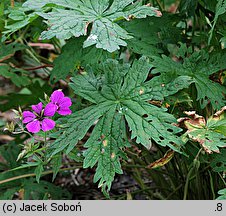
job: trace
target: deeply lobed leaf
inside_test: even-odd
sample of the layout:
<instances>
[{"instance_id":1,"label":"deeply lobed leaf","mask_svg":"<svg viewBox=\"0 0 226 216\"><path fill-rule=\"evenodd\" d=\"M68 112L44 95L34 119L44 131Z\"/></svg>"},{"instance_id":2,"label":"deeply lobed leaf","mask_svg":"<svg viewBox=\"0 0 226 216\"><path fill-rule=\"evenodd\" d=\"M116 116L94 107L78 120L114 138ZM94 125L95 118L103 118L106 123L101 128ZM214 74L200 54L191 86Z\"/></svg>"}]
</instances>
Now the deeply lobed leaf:
<instances>
[{"instance_id":1,"label":"deeply lobed leaf","mask_svg":"<svg viewBox=\"0 0 226 216\"><path fill-rule=\"evenodd\" d=\"M125 127L126 121L131 131L131 138L136 140L137 143L140 143L146 147L150 147L152 139L156 143L162 146L167 146L176 151L180 152L180 147L182 143L181 139L175 135L182 130L171 123L176 122L174 117L166 112L166 109L158 107L148 103L147 99L142 97L143 92L141 91L147 82L149 87L151 83L145 81L152 66L145 57L135 60L131 67L127 64L120 65L117 61L109 60L102 64L102 69L104 72L104 76L95 76L92 71L85 72L77 75L71 79L73 83L69 84L76 94L90 101L93 105L75 113L68 119L64 133L57 139L53 145L52 156L65 149L67 154L74 148L77 142L83 138L90 127L94 124L94 128L89 138L85 144L87 149L84 153L84 167L94 167L97 163L97 168L94 180L95 182L99 180L99 186L103 186L103 190L110 187L116 173L121 174L120 158L125 156L122 150L129 144ZM175 91L168 91L167 94L173 93L174 95ZM161 85L161 82L157 83L155 79L155 85ZM171 83L166 83L166 86L171 85ZM147 91L151 98L151 92ZM163 90L162 97L165 95ZM83 86L79 85L83 82Z\"/></svg>"},{"instance_id":2,"label":"deeply lobed leaf","mask_svg":"<svg viewBox=\"0 0 226 216\"><path fill-rule=\"evenodd\" d=\"M197 102L198 100L202 108L206 107L210 102L214 109L219 109L224 106L225 98L224 94L226 91L225 87L216 82L210 80L209 76L214 73L218 72L220 70L225 68L225 64L223 59L225 58L225 54L217 55L214 54L210 55L203 51L195 52L191 54L189 52L189 48L181 46L178 53L183 55L178 57L182 57L182 61L175 61L171 58L164 55L161 57L152 57L155 59L152 63L155 68L152 73L160 73L164 76L168 77L170 74L174 74L179 77L180 76L187 76L194 81L189 84L194 82L197 92Z\"/></svg>"},{"instance_id":3,"label":"deeply lobed leaf","mask_svg":"<svg viewBox=\"0 0 226 216\"><path fill-rule=\"evenodd\" d=\"M119 48L119 46L126 46L127 44L125 40L132 38L127 31L117 24L116 20L124 19L128 20L132 18L145 18L148 16L161 16L161 13L157 9L146 5L142 5L139 1L135 2L132 0L127 0L123 1L119 0L114 0L111 4L111 0L98 1L100 0L77 0L73 1L63 0L40 1L32 0L28 0L22 6L36 12L30 14L36 14L44 18L47 22L49 26L49 30L42 33L42 39L49 39L55 37L55 36L60 39L68 39L72 37L77 37L88 34L88 27L92 22L92 27L90 33L83 46L84 48L95 44L97 48L101 48L110 52L113 52ZM23 27L32 17L29 17L23 20L25 23L19 25ZM46 12L46 8L51 9L51 12Z\"/></svg>"}]
</instances>

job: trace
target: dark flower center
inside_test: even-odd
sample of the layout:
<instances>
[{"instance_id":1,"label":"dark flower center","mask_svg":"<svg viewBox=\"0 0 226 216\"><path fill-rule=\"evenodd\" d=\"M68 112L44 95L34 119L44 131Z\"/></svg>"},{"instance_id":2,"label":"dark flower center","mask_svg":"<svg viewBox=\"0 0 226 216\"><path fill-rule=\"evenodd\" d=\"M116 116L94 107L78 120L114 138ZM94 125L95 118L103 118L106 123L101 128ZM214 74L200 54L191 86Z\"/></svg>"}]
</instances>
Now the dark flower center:
<instances>
[{"instance_id":1,"label":"dark flower center","mask_svg":"<svg viewBox=\"0 0 226 216\"><path fill-rule=\"evenodd\" d=\"M44 109L43 109L40 114L39 114L35 112L33 112L35 115L37 120L42 121L44 118L43 114L44 116Z\"/></svg>"},{"instance_id":2,"label":"dark flower center","mask_svg":"<svg viewBox=\"0 0 226 216\"><path fill-rule=\"evenodd\" d=\"M39 121L43 121L44 119L44 117L40 116L38 118Z\"/></svg>"}]
</instances>

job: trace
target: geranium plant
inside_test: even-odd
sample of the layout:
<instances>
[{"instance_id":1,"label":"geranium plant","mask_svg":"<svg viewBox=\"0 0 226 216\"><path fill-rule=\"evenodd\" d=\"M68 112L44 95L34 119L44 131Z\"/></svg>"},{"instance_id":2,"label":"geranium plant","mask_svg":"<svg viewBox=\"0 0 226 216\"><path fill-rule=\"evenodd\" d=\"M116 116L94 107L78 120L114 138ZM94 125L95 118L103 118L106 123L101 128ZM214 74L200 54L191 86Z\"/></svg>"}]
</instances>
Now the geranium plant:
<instances>
[{"instance_id":1,"label":"geranium plant","mask_svg":"<svg viewBox=\"0 0 226 216\"><path fill-rule=\"evenodd\" d=\"M219 199L223 199L225 195L226 152L225 83L226 58L225 47L226 37L225 22L226 2L222 0L216 2L199 0L195 1L115 0L27 0L10 5L4 1L0 6L7 9L0 15L5 21L1 28L0 60L0 75L19 88L21 92L0 96L0 110L5 111L14 109L16 120L6 125L4 131L16 137L13 145L17 145L17 151L14 155L13 165L7 168L6 177L0 173L0 183L7 185L12 177L20 172L31 172L40 186L47 183L50 198L59 198L54 192L55 184L40 177L52 173L54 180L66 170L82 169L84 172L93 173L92 178L106 197L110 197L112 186L121 175L129 175L137 188L133 191L125 189L123 197L134 198L138 190L148 199L217 199L219 190ZM17 183L9 193L7 186L0 190L5 198L12 198L18 190L29 183L38 184L31 178L27 184ZM65 198L69 198L68 192L62 189ZM151 180L155 185L148 185ZM76 167L70 167L72 162ZM28 192L26 198L32 195Z\"/></svg>"}]
</instances>

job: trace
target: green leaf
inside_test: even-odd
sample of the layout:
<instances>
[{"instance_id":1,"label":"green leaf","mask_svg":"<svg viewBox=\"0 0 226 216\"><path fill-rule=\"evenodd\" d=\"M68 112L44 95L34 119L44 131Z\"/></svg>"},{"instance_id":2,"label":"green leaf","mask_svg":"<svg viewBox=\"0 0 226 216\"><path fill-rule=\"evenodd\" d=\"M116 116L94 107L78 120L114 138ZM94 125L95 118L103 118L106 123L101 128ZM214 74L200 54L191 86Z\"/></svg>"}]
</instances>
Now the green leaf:
<instances>
[{"instance_id":1,"label":"green leaf","mask_svg":"<svg viewBox=\"0 0 226 216\"><path fill-rule=\"evenodd\" d=\"M220 196L216 199L219 200L226 200L226 188L219 190L218 193Z\"/></svg>"},{"instance_id":2,"label":"green leaf","mask_svg":"<svg viewBox=\"0 0 226 216\"><path fill-rule=\"evenodd\" d=\"M8 25L6 21L5 29L3 32L3 41L7 39L10 35L22 28L33 22L34 20L38 18L38 16L34 13L32 13L26 14L27 8L20 7L16 6L16 7L10 9L10 11L9 18L13 21L8 23L11 23Z\"/></svg>"},{"instance_id":3,"label":"green leaf","mask_svg":"<svg viewBox=\"0 0 226 216\"><path fill-rule=\"evenodd\" d=\"M29 178L31 179L24 179L24 182L22 187L20 188L24 190L24 200L41 200L45 198L47 194L48 199L58 200L59 199L70 199L71 197L71 196L67 190L63 189L60 187L56 186L53 184L46 181L41 181L38 183L35 182L34 178Z\"/></svg>"},{"instance_id":4,"label":"green leaf","mask_svg":"<svg viewBox=\"0 0 226 216\"><path fill-rule=\"evenodd\" d=\"M46 181L40 181L40 183L36 183L33 178L29 178L31 179L24 179L23 183L19 186L13 187L13 186L9 189L7 189L3 192L2 192L0 196L0 200L12 200L15 194L20 191L22 192L22 196L20 197L24 200L40 200L45 199L45 198L47 194L48 199L60 200L69 199L71 198L71 196L67 190L63 189L52 184Z\"/></svg>"},{"instance_id":5,"label":"green leaf","mask_svg":"<svg viewBox=\"0 0 226 216\"><path fill-rule=\"evenodd\" d=\"M97 48L101 48L110 52L113 52L120 48L119 46L127 46L125 39L133 38L123 28L118 25L116 21L122 19L129 20L131 17L136 18L145 18L148 16L160 16L159 11L155 8L149 6L143 5L138 1L131 5L135 1L131 0L120 1L122 0L114 0L111 5L111 0L106 0L99 2L99 0L90 1L92 0L83 1L79 0L75 1L58 0L44 1L29 0L22 5L26 8L37 11L37 14L47 20L49 26L49 30L42 33L42 39L49 39L55 37L55 36L60 39L68 39L72 37L78 37L83 35L87 35L87 30L90 23L92 23L92 27L89 35L83 45L84 48L95 44ZM46 7L51 8L52 12L45 12Z\"/></svg>"},{"instance_id":6,"label":"green leaf","mask_svg":"<svg viewBox=\"0 0 226 216\"><path fill-rule=\"evenodd\" d=\"M126 41L129 49L136 53L142 54L148 56L152 56L162 52L161 50L156 47L156 45L159 41L158 35L157 34L157 30L156 33L150 24L150 20L148 19L135 19L129 22L123 22L122 25L130 35L134 37Z\"/></svg>"},{"instance_id":7,"label":"green leaf","mask_svg":"<svg viewBox=\"0 0 226 216\"><path fill-rule=\"evenodd\" d=\"M18 87L25 86L29 85L31 81L30 80L29 78L25 76L26 71L25 71L18 69L12 68L8 65L0 65L0 76L2 76L9 79ZM20 75L19 75L15 72L19 72L22 74Z\"/></svg>"},{"instance_id":8,"label":"green leaf","mask_svg":"<svg viewBox=\"0 0 226 216\"><path fill-rule=\"evenodd\" d=\"M15 195L15 193L19 191L20 187L13 187L11 188L10 188L6 190L2 193L1 192L0 199L1 200L12 200L14 195Z\"/></svg>"},{"instance_id":9,"label":"green leaf","mask_svg":"<svg viewBox=\"0 0 226 216\"><path fill-rule=\"evenodd\" d=\"M13 68L6 64L0 64L0 76L2 76L11 80L15 85L19 87L28 85L29 83L30 85L30 79L26 76L27 74L27 72L21 69ZM22 50L27 48L27 46L21 44L15 43L11 43L7 45L0 43L0 63L5 61L10 58L14 55L16 51Z\"/></svg>"},{"instance_id":10,"label":"green leaf","mask_svg":"<svg viewBox=\"0 0 226 216\"><path fill-rule=\"evenodd\" d=\"M224 96L223 94L226 90L224 86L222 86L218 83L215 82L211 80L205 75L202 74L198 75L198 73L195 77L195 83L197 91L197 100L200 101L201 106L202 108L206 107L209 102L210 101L214 109L221 107L225 104Z\"/></svg>"},{"instance_id":11,"label":"green leaf","mask_svg":"<svg viewBox=\"0 0 226 216\"><path fill-rule=\"evenodd\" d=\"M191 77L187 76L178 76L174 73L171 73L167 74L162 74L153 78L144 85L144 90L143 88L144 93L143 93L142 97L151 100L162 100L166 97L170 95L173 95L179 91L183 89L188 88L190 84L194 82L194 81ZM153 97L151 98L150 99L150 94Z\"/></svg>"},{"instance_id":12,"label":"green leaf","mask_svg":"<svg viewBox=\"0 0 226 216\"><path fill-rule=\"evenodd\" d=\"M197 91L197 99L200 103L201 107L202 108L206 107L210 102L214 109L218 109L224 106L225 101L223 93L226 91L225 87L216 82L210 80L209 76L214 73L218 72L226 66L223 59L225 58L225 53L220 54L218 55L214 54L210 55L204 51L198 51L191 54L189 49L181 45L177 56L182 58L182 62L175 61L171 58L164 55L161 57L153 57L154 61L152 63L155 68L152 72L154 74L158 73L165 74L165 76L170 76L170 74L174 74L178 76L188 76L192 79L195 84Z\"/></svg>"},{"instance_id":13,"label":"green leaf","mask_svg":"<svg viewBox=\"0 0 226 216\"><path fill-rule=\"evenodd\" d=\"M168 146L175 151L179 151L177 147L181 144L181 140L173 134L180 132L180 129L176 127L171 124L175 120L172 115L165 113L166 109L161 109L152 105L147 105L146 103L142 103L138 101L124 101L123 103L125 111L125 117L127 121L131 131L131 139L136 138L136 142L142 144L148 148L151 143L151 139L155 141L158 144L162 146Z\"/></svg>"},{"instance_id":14,"label":"green leaf","mask_svg":"<svg viewBox=\"0 0 226 216\"><path fill-rule=\"evenodd\" d=\"M21 50L25 49L28 47L26 46L21 44L15 43L11 43L7 45L6 45L2 43L0 43L0 63L5 58L9 56L9 57L13 55L14 55L15 52Z\"/></svg>"},{"instance_id":15,"label":"green leaf","mask_svg":"<svg viewBox=\"0 0 226 216\"><path fill-rule=\"evenodd\" d=\"M67 153L68 153L74 148L76 143L83 138L89 129L95 122L104 112L110 108L111 103L107 102L104 103L99 104L101 105L94 105L72 114L68 120L67 127L67 129L51 146L53 150L55 151L51 154L54 155L63 150L67 147Z\"/></svg>"},{"instance_id":16,"label":"green leaf","mask_svg":"<svg viewBox=\"0 0 226 216\"><path fill-rule=\"evenodd\" d=\"M175 23L180 22L180 17L175 14L163 13L162 18L156 17L148 17L144 19L135 19L128 22L123 22L119 24L134 38L126 40L129 49L136 53L151 57L158 55L158 53L163 53L162 49L170 44L176 43L181 40L180 35L182 35L180 28L175 27Z\"/></svg>"},{"instance_id":17,"label":"green leaf","mask_svg":"<svg viewBox=\"0 0 226 216\"><path fill-rule=\"evenodd\" d=\"M77 162L83 162L83 158L84 159L81 151L77 150L78 149L74 149L70 152L69 153L68 155L67 155L69 159L73 160Z\"/></svg>"},{"instance_id":18,"label":"green leaf","mask_svg":"<svg viewBox=\"0 0 226 216\"><path fill-rule=\"evenodd\" d=\"M218 0L216 6L214 19L213 24L209 33L208 44L210 44L213 34L214 30L215 27L218 19L220 15L224 14L226 11L226 1L224 0Z\"/></svg>"},{"instance_id":19,"label":"green leaf","mask_svg":"<svg viewBox=\"0 0 226 216\"><path fill-rule=\"evenodd\" d=\"M35 172L36 177L36 181L39 183L41 175L42 175L42 173L44 170L43 164L42 163L40 164L36 167L34 172Z\"/></svg>"},{"instance_id":20,"label":"green leaf","mask_svg":"<svg viewBox=\"0 0 226 216\"><path fill-rule=\"evenodd\" d=\"M99 121L96 126L91 136L86 143L84 147L89 148L84 154L85 158L84 163L84 168L91 167L98 163L96 172L94 178L94 182L97 182L99 179L99 186L104 188L107 186L110 191L111 183L114 179L115 173L122 174L122 171L120 163L120 157L123 147L128 146L126 142L127 138L126 136L125 123L122 115L115 112L115 107L112 107Z\"/></svg>"},{"instance_id":21,"label":"green leaf","mask_svg":"<svg viewBox=\"0 0 226 216\"><path fill-rule=\"evenodd\" d=\"M76 72L79 67L84 67L88 65L93 65L104 60L105 59L110 55L109 53L101 49L97 49L94 47L89 47L84 49L83 46L84 38L80 37L82 38L74 38L70 39L62 49L62 53L59 56L59 57L54 60L54 67L52 71L51 72L51 79L55 78L56 82L57 80L66 78L66 76L70 74L74 74L74 72ZM64 62L64 64L61 63Z\"/></svg>"},{"instance_id":22,"label":"green leaf","mask_svg":"<svg viewBox=\"0 0 226 216\"><path fill-rule=\"evenodd\" d=\"M9 170L10 169L14 168L18 166L18 164L16 160L18 155L20 151L20 149L16 143L14 142L10 142L6 144L0 146L0 154L3 159L5 159L2 161L6 161L6 166Z\"/></svg>"},{"instance_id":23,"label":"green leaf","mask_svg":"<svg viewBox=\"0 0 226 216\"><path fill-rule=\"evenodd\" d=\"M62 154L58 153L60 154L55 155L51 161L51 163L53 171L53 176L52 180L53 180L55 179L58 172L59 172L60 168L62 165Z\"/></svg>"},{"instance_id":24,"label":"green leaf","mask_svg":"<svg viewBox=\"0 0 226 216\"><path fill-rule=\"evenodd\" d=\"M216 173L217 172L225 172L226 170L226 149L222 149L220 153L216 154L218 153L216 153L212 155L212 159L210 165Z\"/></svg>"},{"instance_id":25,"label":"green leaf","mask_svg":"<svg viewBox=\"0 0 226 216\"><path fill-rule=\"evenodd\" d=\"M36 167L41 163L39 162L27 162L26 164L22 164L22 165L17 167L11 170L13 171L23 169L25 168Z\"/></svg>"},{"instance_id":26,"label":"green leaf","mask_svg":"<svg viewBox=\"0 0 226 216\"><path fill-rule=\"evenodd\" d=\"M84 167L92 167L97 164L96 174L93 181L99 181L99 186L102 186L103 191L109 190L112 182L116 173L121 174L120 158L126 158L123 150L128 144L128 140L125 126L127 122L131 131L131 139L136 139L136 142L149 147L152 140L160 145L169 147L176 151L180 152L180 147L182 143L181 139L174 134L182 130L173 125L176 121L174 117L167 113L165 109L149 104L146 99L142 98L141 90L145 85L151 66L146 58L142 58L133 62L132 66L125 64L121 65L117 61L109 60L102 64L102 71L104 71L104 76L99 75L95 76L91 70L84 73L76 75L72 80L70 86L76 94L90 101L93 105L77 112L71 115L70 118L65 118L66 126L63 133L52 145L52 156L65 149L67 154L75 147L76 143L84 137L91 126L95 126L91 134L85 145L87 149L84 154ZM83 82L83 85L78 85Z\"/></svg>"}]
</instances>

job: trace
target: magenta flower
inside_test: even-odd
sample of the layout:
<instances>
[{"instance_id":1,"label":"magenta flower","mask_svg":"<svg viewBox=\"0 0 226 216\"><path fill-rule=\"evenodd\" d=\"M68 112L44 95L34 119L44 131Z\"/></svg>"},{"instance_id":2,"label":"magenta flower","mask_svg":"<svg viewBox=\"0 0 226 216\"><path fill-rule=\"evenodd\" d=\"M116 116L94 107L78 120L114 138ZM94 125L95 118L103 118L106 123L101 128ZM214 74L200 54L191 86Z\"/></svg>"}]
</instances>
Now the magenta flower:
<instances>
[{"instance_id":1,"label":"magenta flower","mask_svg":"<svg viewBox=\"0 0 226 216\"><path fill-rule=\"evenodd\" d=\"M50 97L51 102L50 103L54 105L55 105L56 109L56 112L60 114L61 115L65 116L66 115L70 115L72 113L70 109L69 108L72 104L71 99L69 97L65 97L63 92L59 90L57 90L53 92Z\"/></svg>"},{"instance_id":2,"label":"magenta flower","mask_svg":"<svg viewBox=\"0 0 226 216\"><path fill-rule=\"evenodd\" d=\"M43 131L47 131L52 130L55 126L55 122L51 119L47 117L51 117L55 114L56 110L56 106L50 103L46 105L46 106L43 110L43 105L41 102L36 105L32 105L32 108L33 112L28 111L24 111L23 114L23 123L27 124L26 127L29 132L36 133L40 131L42 129Z\"/></svg>"}]
</instances>

